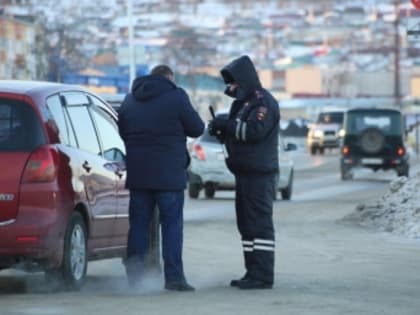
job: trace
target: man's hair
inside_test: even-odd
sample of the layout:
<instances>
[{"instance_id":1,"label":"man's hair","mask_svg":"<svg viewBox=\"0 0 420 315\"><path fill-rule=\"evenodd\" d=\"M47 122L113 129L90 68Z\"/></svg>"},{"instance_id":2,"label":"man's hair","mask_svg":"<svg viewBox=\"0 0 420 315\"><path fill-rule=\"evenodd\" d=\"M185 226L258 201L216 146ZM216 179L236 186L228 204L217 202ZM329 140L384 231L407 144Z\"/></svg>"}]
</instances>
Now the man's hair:
<instances>
[{"instance_id":1,"label":"man's hair","mask_svg":"<svg viewBox=\"0 0 420 315\"><path fill-rule=\"evenodd\" d=\"M158 65L154 67L151 71L151 74L154 75L160 75L164 76L168 78L170 78L174 76L174 74L170 67L162 64L163 65Z\"/></svg>"}]
</instances>

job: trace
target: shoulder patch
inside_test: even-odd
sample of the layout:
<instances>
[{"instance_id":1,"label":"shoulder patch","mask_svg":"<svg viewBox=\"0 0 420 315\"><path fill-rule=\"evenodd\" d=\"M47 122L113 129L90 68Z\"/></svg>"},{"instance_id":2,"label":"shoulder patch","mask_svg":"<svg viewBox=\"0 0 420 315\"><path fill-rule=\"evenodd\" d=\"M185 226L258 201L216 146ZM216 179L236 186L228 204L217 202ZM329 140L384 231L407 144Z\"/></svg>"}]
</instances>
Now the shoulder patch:
<instances>
[{"instance_id":1,"label":"shoulder patch","mask_svg":"<svg viewBox=\"0 0 420 315\"><path fill-rule=\"evenodd\" d=\"M257 120L260 120L261 121L265 119L267 112L267 107L263 106L259 106L256 111L256 116Z\"/></svg>"},{"instance_id":2,"label":"shoulder patch","mask_svg":"<svg viewBox=\"0 0 420 315\"><path fill-rule=\"evenodd\" d=\"M255 97L259 100L264 98L264 96L262 92L263 91L257 90L255 92Z\"/></svg>"}]
</instances>

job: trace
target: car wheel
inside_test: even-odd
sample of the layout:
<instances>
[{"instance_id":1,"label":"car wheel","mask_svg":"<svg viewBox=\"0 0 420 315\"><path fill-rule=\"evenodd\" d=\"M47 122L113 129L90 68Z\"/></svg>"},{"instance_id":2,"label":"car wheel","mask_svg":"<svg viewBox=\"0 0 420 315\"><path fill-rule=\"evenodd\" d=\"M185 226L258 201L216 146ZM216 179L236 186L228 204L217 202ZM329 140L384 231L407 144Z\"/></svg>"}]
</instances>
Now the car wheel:
<instances>
[{"instance_id":1,"label":"car wheel","mask_svg":"<svg viewBox=\"0 0 420 315\"><path fill-rule=\"evenodd\" d=\"M283 200L290 200L292 195L293 182L293 178L294 174L293 175L293 170L291 170L287 187L281 190L281 195Z\"/></svg>"},{"instance_id":2,"label":"car wheel","mask_svg":"<svg viewBox=\"0 0 420 315\"><path fill-rule=\"evenodd\" d=\"M204 190L205 192L205 197L208 198L213 198L215 195L215 189L214 187L209 185L210 186L206 186Z\"/></svg>"},{"instance_id":3,"label":"car wheel","mask_svg":"<svg viewBox=\"0 0 420 315\"><path fill-rule=\"evenodd\" d=\"M315 146L311 146L310 151L311 155L316 155L317 149Z\"/></svg>"},{"instance_id":4,"label":"car wheel","mask_svg":"<svg viewBox=\"0 0 420 315\"><path fill-rule=\"evenodd\" d=\"M351 170L351 168L345 166L341 166L340 171L342 181L343 180L349 180L353 179L353 174Z\"/></svg>"},{"instance_id":5,"label":"car wheel","mask_svg":"<svg viewBox=\"0 0 420 315\"><path fill-rule=\"evenodd\" d=\"M324 147L320 147L319 150L320 154L323 155L325 151L325 148Z\"/></svg>"},{"instance_id":6,"label":"car wheel","mask_svg":"<svg viewBox=\"0 0 420 315\"><path fill-rule=\"evenodd\" d=\"M200 185L198 184L191 184L191 182L188 186L188 189L189 197L195 199L199 197L200 187Z\"/></svg>"},{"instance_id":7,"label":"car wheel","mask_svg":"<svg viewBox=\"0 0 420 315\"><path fill-rule=\"evenodd\" d=\"M409 176L409 169L408 165L405 165L401 167L396 169L397 173L397 176L401 177L402 176L410 177Z\"/></svg>"},{"instance_id":8,"label":"car wheel","mask_svg":"<svg viewBox=\"0 0 420 315\"><path fill-rule=\"evenodd\" d=\"M62 264L59 268L51 270L47 270L45 274L47 280L57 286L72 290L79 290L84 284L86 275L88 258L87 247L87 230L83 218L80 213L74 212L72 216L65 235L64 244L63 260Z\"/></svg>"}]
</instances>

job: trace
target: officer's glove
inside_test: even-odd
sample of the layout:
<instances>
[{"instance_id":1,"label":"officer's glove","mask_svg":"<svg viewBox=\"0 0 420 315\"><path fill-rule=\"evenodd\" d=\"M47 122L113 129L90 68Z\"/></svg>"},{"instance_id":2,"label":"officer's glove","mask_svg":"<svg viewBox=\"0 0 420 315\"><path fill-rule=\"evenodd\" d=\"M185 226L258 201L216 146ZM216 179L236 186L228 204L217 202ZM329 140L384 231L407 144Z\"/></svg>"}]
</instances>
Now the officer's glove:
<instances>
[{"instance_id":1,"label":"officer's glove","mask_svg":"<svg viewBox=\"0 0 420 315\"><path fill-rule=\"evenodd\" d=\"M209 134L216 137L220 142L224 142L225 134L227 127L228 123L228 119L219 118L215 118L209 122L208 126L208 130Z\"/></svg>"}]
</instances>

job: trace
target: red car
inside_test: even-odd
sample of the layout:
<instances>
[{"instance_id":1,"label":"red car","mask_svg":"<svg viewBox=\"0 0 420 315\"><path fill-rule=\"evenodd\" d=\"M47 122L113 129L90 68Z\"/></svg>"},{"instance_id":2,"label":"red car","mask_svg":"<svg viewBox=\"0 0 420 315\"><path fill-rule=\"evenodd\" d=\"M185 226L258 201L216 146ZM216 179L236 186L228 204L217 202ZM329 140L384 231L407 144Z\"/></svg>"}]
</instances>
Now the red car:
<instances>
[{"instance_id":1,"label":"red car","mask_svg":"<svg viewBox=\"0 0 420 315\"><path fill-rule=\"evenodd\" d=\"M79 288L84 282L88 260L124 256L128 227L128 207L129 193L125 188L124 145L118 133L116 112L97 96L79 87L55 83L24 81L0 81L0 269L17 267L30 271L44 270L47 275L58 279L69 288Z\"/></svg>"}]
</instances>

